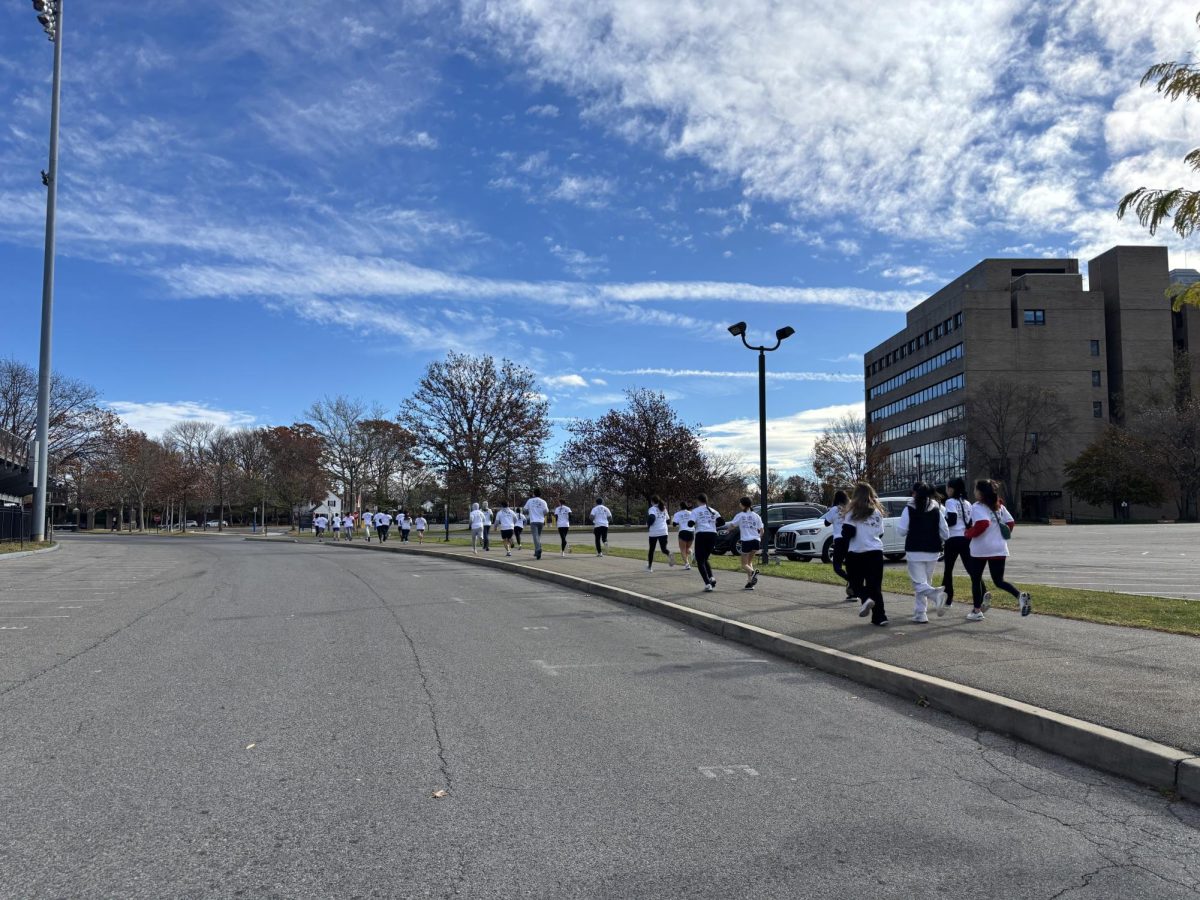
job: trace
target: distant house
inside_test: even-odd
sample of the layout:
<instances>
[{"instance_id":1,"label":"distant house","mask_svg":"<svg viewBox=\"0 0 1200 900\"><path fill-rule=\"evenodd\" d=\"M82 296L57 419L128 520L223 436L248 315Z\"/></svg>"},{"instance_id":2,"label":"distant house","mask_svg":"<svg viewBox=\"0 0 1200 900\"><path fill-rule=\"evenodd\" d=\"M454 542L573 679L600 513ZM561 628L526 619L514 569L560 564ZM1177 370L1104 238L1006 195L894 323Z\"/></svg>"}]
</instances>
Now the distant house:
<instances>
[{"instance_id":1,"label":"distant house","mask_svg":"<svg viewBox=\"0 0 1200 900\"><path fill-rule=\"evenodd\" d=\"M312 520L319 515L330 517L343 512L341 500L336 494L329 491L323 501L311 501L305 505L297 508L296 512L301 528L311 527Z\"/></svg>"}]
</instances>

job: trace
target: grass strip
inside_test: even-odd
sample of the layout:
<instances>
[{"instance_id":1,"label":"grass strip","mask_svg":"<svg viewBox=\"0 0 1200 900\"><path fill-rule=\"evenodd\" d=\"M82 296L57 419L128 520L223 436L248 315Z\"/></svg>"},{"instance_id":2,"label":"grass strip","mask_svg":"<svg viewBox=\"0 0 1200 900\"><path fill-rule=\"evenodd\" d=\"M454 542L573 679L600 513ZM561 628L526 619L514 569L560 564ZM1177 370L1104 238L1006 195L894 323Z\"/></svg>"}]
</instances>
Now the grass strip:
<instances>
[{"instance_id":1,"label":"grass strip","mask_svg":"<svg viewBox=\"0 0 1200 900\"><path fill-rule=\"evenodd\" d=\"M11 553L23 552L27 552L49 548L53 545L53 541L47 541L37 542L27 541L23 543L17 542L10 542L0 543L0 555Z\"/></svg>"}]
</instances>

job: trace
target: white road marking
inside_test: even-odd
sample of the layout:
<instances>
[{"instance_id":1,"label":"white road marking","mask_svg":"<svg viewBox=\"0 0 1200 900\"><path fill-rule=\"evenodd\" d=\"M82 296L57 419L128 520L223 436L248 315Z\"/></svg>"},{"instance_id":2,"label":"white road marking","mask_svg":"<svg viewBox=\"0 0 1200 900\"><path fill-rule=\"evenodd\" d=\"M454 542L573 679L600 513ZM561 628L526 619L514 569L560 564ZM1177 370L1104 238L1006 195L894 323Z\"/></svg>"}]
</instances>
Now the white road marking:
<instances>
[{"instance_id":1,"label":"white road marking","mask_svg":"<svg viewBox=\"0 0 1200 900\"><path fill-rule=\"evenodd\" d=\"M550 627L546 626L523 626L521 630L528 631L548 631Z\"/></svg>"},{"instance_id":2,"label":"white road marking","mask_svg":"<svg viewBox=\"0 0 1200 900\"><path fill-rule=\"evenodd\" d=\"M27 630L30 626L0 626L0 630Z\"/></svg>"},{"instance_id":3,"label":"white road marking","mask_svg":"<svg viewBox=\"0 0 1200 900\"><path fill-rule=\"evenodd\" d=\"M715 779L722 775L735 775L739 774L752 777L759 775L759 772L749 766L743 765L733 765L731 766L701 766L697 769L706 777Z\"/></svg>"},{"instance_id":4,"label":"white road marking","mask_svg":"<svg viewBox=\"0 0 1200 900\"><path fill-rule=\"evenodd\" d=\"M37 619L60 618L65 619L70 617L66 615L51 615L47 616L0 616L0 619Z\"/></svg>"}]
</instances>

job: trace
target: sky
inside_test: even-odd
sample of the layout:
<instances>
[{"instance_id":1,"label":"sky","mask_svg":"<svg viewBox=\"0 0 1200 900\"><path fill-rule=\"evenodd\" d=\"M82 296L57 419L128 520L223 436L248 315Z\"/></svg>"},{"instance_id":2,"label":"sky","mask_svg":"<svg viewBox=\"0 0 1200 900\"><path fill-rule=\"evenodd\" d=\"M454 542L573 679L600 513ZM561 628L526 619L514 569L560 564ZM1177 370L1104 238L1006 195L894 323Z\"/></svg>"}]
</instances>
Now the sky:
<instances>
[{"instance_id":1,"label":"sky","mask_svg":"<svg viewBox=\"0 0 1200 900\"><path fill-rule=\"evenodd\" d=\"M398 410L429 362L452 350L511 358L536 372L557 426L551 450L572 418L600 416L637 386L662 390L711 447L757 458L756 359L725 328L744 319L757 343L789 324L797 333L767 358L770 464L788 472L806 469L813 440L833 417L863 409L862 353L902 327L906 310L985 256L1092 256L1117 243L1167 243L1173 266L1200 263L1198 248L1115 219L1116 200L1133 187L1189 185L1182 158L1200 132L1200 105L1167 101L1137 83L1150 63L1191 55L1200 37L1194 5L1168 0L915 0L885 5L856 0L797 3L762 0L488 0L379 2L159 0L151 4L70 3L65 12L54 369L91 383L130 426L157 434L176 421L199 418L227 425L290 424L318 397L343 393ZM0 16L0 354L37 365L45 199L38 172L46 166L52 50L27 3L7 0Z\"/></svg>"}]
</instances>

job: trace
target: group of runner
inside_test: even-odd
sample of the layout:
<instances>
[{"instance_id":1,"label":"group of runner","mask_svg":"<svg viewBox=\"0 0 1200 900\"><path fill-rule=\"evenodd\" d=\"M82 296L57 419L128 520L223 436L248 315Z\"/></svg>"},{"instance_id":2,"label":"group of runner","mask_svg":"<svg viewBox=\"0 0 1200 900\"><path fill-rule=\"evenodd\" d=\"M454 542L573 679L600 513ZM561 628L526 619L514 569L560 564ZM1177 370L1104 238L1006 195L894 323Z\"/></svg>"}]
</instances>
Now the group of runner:
<instances>
[{"instance_id":1,"label":"group of runner","mask_svg":"<svg viewBox=\"0 0 1200 900\"><path fill-rule=\"evenodd\" d=\"M1005 580L1005 566L1009 555L1008 540L1016 524L1000 498L997 482L982 479L975 483L973 501L962 478L954 478L946 485L941 498L927 482L915 483L897 528L905 540L905 554L915 596L912 623L927 624L930 607L938 617L945 615L954 600L953 574L956 562L961 560L971 580L973 608L965 615L969 621L982 621L993 599L984 582L985 569L995 586L1015 596L1022 617L1032 613L1031 595ZM882 590L884 555L884 511L872 486L860 482L849 495L839 489L824 521L833 527L833 570L847 582L846 600L859 602L859 617L871 617L872 625L888 626ZM941 586L933 584L938 558L945 560Z\"/></svg>"},{"instance_id":2,"label":"group of runner","mask_svg":"<svg viewBox=\"0 0 1200 900\"><path fill-rule=\"evenodd\" d=\"M319 514L313 518L313 528L318 541L323 542L326 532L331 533L333 541L353 540L356 524L360 525L368 544L371 540L373 531L379 542L387 542L393 522L398 527L402 543L409 542L411 534L415 529L418 543L422 543L428 522L419 512L415 517L402 509L393 514L383 510L376 511L364 510L361 514L349 513L330 516Z\"/></svg>"}]
</instances>

